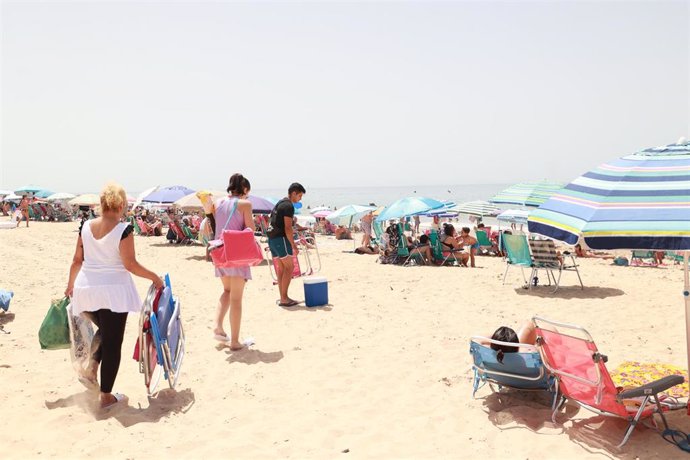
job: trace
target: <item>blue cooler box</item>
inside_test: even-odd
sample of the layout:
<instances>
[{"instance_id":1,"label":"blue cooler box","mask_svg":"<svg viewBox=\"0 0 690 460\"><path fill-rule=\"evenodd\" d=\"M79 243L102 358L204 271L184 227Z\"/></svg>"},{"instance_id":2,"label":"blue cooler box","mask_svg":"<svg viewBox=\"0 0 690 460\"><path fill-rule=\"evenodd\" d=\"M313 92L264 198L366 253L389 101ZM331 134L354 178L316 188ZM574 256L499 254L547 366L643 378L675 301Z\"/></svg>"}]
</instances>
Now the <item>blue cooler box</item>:
<instances>
[{"instance_id":1,"label":"blue cooler box","mask_svg":"<svg viewBox=\"0 0 690 460\"><path fill-rule=\"evenodd\" d=\"M328 283L326 277L311 277L304 279L305 303L307 307L313 307L326 305L329 303L328 298Z\"/></svg>"}]
</instances>

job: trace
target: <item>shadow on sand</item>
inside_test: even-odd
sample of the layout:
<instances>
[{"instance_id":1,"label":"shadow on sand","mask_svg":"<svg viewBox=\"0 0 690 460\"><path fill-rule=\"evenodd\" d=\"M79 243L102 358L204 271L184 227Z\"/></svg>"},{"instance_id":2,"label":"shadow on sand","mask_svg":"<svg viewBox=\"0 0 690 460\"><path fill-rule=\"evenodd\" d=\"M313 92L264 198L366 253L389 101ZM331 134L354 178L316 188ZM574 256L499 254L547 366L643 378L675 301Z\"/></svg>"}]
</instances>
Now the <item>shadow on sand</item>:
<instances>
[{"instance_id":1,"label":"shadow on sand","mask_svg":"<svg viewBox=\"0 0 690 460\"><path fill-rule=\"evenodd\" d=\"M500 392L494 392L483 398L484 410L489 420L500 430L519 429L527 429L537 434L547 436L565 434L589 454L612 458L628 459L649 458L680 458L684 455L678 448L664 441L659 432L639 424L626 444L620 450L617 446L622 440L629 423L621 418L597 415L570 402L556 415L556 423L552 423L552 394L547 392L533 392L510 390L504 390ZM665 413L671 429L680 429L686 432L690 429L690 421L683 410Z\"/></svg>"},{"instance_id":2,"label":"shadow on sand","mask_svg":"<svg viewBox=\"0 0 690 460\"><path fill-rule=\"evenodd\" d=\"M129 405L129 401L120 403L108 409L100 409L98 402L98 391L86 390L67 397L52 401L45 401L45 405L50 410L75 406L79 406L94 416L94 419L99 420L114 418L119 421L122 426L129 427L141 423L154 423L174 413L185 413L189 411L195 402L194 393L189 389L178 391L170 389L163 389L153 396L148 398L149 405L145 409L140 406L136 408Z\"/></svg>"},{"instance_id":3,"label":"shadow on sand","mask_svg":"<svg viewBox=\"0 0 690 460\"><path fill-rule=\"evenodd\" d=\"M515 292L519 295L527 295L536 297L547 298L576 299L602 299L610 297L623 296L625 292L616 288L593 286L585 286L583 290L580 286L569 286L561 287L553 294L554 286L537 286L530 289L523 287L515 288Z\"/></svg>"},{"instance_id":4,"label":"shadow on sand","mask_svg":"<svg viewBox=\"0 0 690 460\"><path fill-rule=\"evenodd\" d=\"M230 349L229 345L219 344L216 349L224 350L228 356L226 360L230 363L241 363L249 365L253 364L262 363L270 364L275 363L283 359L284 355L283 351L269 352L263 352L257 349L253 349L250 347L244 348L240 350L234 351Z\"/></svg>"}]
</instances>

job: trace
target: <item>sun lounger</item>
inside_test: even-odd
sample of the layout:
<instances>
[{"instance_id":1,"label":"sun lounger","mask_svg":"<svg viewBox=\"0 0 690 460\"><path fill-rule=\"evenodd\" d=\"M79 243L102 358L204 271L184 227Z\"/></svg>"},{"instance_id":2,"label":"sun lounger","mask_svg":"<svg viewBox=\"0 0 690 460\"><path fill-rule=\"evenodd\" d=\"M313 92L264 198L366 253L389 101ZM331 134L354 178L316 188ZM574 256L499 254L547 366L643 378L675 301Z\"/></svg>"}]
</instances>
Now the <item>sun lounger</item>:
<instances>
[{"instance_id":1,"label":"sun lounger","mask_svg":"<svg viewBox=\"0 0 690 460\"><path fill-rule=\"evenodd\" d=\"M537 336L537 344L546 368L557 379L561 402L554 411L553 416L554 423L559 409L567 399L587 409L599 414L619 417L627 420L629 424L622 441L617 447L622 447L627 441L640 420L646 418L653 418L653 414L659 414L666 430L670 430L663 412L667 410L685 408L686 404L679 404L672 398L667 398L661 395L665 390L684 382L684 377L677 375L671 375L636 388L618 389L613 382L605 364L608 358L599 352L591 336L584 328L574 325L556 322L535 316L533 320Z\"/></svg>"},{"instance_id":2,"label":"sun lounger","mask_svg":"<svg viewBox=\"0 0 690 460\"><path fill-rule=\"evenodd\" d=\"M655 256L654 251L647 251L633 250L631 256L630 264L637 266L658 266Z\"/></svg>"}]
</instances>

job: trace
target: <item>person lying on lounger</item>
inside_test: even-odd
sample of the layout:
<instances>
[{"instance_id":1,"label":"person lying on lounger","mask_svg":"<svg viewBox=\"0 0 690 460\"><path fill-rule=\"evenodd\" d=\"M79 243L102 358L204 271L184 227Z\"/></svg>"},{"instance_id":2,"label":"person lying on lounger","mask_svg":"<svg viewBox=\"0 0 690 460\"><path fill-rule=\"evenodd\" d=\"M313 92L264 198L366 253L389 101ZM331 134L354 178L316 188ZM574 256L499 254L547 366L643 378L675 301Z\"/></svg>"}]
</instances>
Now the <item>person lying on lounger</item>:
<instances>
[{"instance_id":1,"label":"person lying on lounger","mask_svg":"<svg viewBox=\"0 0 690 460\"><path fill-rule=\"evenodd\" d=\"M613 255L603 252L587 250L583 248L580 244L575 244L575 253L577 257L586 258L614 259L615 257Z\"/></svg>"}]
</instances>

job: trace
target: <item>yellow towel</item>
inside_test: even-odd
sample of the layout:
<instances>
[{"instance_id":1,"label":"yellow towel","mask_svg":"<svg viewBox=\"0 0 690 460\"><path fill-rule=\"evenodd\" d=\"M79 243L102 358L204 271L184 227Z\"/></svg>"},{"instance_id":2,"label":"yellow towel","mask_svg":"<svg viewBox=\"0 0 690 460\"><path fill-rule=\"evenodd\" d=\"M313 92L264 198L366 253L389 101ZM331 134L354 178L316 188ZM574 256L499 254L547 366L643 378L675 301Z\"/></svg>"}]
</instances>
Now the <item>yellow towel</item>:
<instances>
[{"instance_id":1,"label":"yellow towel","mask_svg":"<svg viewBox=\"0 0 690 460\"><path fill-rule=\"evenodd\" d=\"M659 379L669 375L681 375L686 379L683 384L675 386L664 392L670 396L678 398L687 398L690 392L688 384L688 373L686 370L676 366L660 363L643 363L631 361L626 361L610 373L614 384L621 387L628 388L634 388Z\"/></svg>"}]
</instances>

